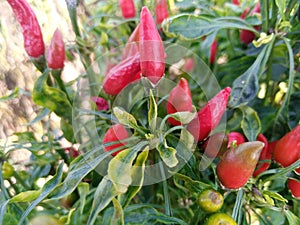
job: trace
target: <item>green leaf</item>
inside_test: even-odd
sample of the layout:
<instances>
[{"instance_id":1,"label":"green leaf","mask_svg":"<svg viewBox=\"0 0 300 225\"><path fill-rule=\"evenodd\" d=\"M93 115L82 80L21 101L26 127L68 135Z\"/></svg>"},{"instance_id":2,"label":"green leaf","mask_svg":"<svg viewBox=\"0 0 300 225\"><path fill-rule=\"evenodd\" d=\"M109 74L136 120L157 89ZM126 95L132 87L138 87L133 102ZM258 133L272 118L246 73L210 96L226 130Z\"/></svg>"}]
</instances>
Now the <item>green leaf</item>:
<instances>
[{"instance_id":1,"label":"green leaf","mask_svg":"<svg viewBox=\"0 0 300 225\"><path fill-rule=\"evenodd\" d=\"M33 99L35 103L48 109L54 112L59 116L64 118L70 122L72 121L72 107L65 93L59 89L52 87L48 86L47 81L49 78L49 73L46 71L43 75L39 77L35 84L33 91Z\"/></svg>"},{"instance_id":2,"label":"green leaf","mask_svg":"<svg viewBox=\"0 0 300 225\"><path fill-rule=\"evenodd\" d=\"M250 107L245 105L239 107L243 114L243 119L241 122L241 127L244 133L248 140L249 141L255 141L257 137L261 130L261 124L260 120L256 111Z\"/></svg>"},{"instance_id":3,"label":"green leaf","mask_svg":"<svg viewBox=\"0 0 300 225\"><path fill-rule=\"evenodd\" d=\"M194 150L195 146L194 140L194 136L188 131L186 130L188 129L183 128L182 130L181 128L180 141L189 149Z\"/></svg>"},{"instance_id":4,"label":"green leaf","mask_svg":"<svg viewBox=\"0 0 300 225\"><path fill-rule=\"evenodd\" d=\"M5 225L17 225L18 223L18 219L17 221L16 215L14 215L10 213L6 213L4 216L3 220L5 221Z\"/></svg>"},{"instance_id":5,"label":"green leaf","mask_svg":"<svg viewBox=\"0 0 300 225\"><path fill-rule=\"evenodd\" d=\"M190 14L181 14L174 16L165 20L162 26L164 31L168 37L178 37L184 40L196 40L208 35L212 33L215 33L222 29L240 29L249 30L255 33L258 33L255 29L244 20L237 17L221 17L213 19L200 15L198 16Z\"/></svg>"},{"instance_id":6,"label":"green leaf","mask_svg":"<svg viewBox=\"0 0 300 225\"><path fill-rule=\"evenodd\" d=\"M267 195L274 199L278 200L279 201L286 202L287 204L288 200L283 197L283 196L276 192L274 192L267 190L263 190L262 194L265 195Z\"/></svg>"},{"instance_id":7,"label":"green leaf","mask_svg":"<svg viewBox=\"0 0 300 225\"><path fill-rule=\"evenodd\" d=\"M142 187L144 179L145 163L148 157L149 150L143 150L138 156L134 165L131 172L132 178L132 184L134 185L129 186L127 192L124 194L120 196L120 201L124 208L125 207L130 203L130 202L135 195L139 192Z\"/></svg>"},{"instance_id":8,"label":"green leaf","mask_svg":"<svg viewBox=\"0 0 300 225\"><path fill-rule=\"evenodd\" d=\"M172 113L174 114L168 114L168 118L170 117L175 119L175 120L179 121L183 124L187 124L191 122L195 117L197 113L196 109L194 106L192 112L187 111Z\"/></svg>"},{"instance_id":9,"label":"green leaf","mask_svg":"<svg viewBox=\"0 0 300 225\"><path fill-rule=\"evenodd\" d=\"M6 201L1 201L0 204L0 225L3 225L3 219L6 212L7 206L9 202L9 200L4 200Z\"/></svg>"},{"instance_id":10,"label":"green leaf","mask_svg":"<svg viewBox=\"0 0 300 225\"><path fill-rule=\"evenodd\" d=\"M114 213L111 220L110 225L124 225L124 215L122 207L118 200L117 201L114 197L112 200L114 207Z\"/></svg>"},{"instance_id":11,"label":"green leaf","mask_svg":"<svg viewBox=\"0 0 300 225\"><path fill-rule=\"evenodd\" d=\"M285 0L275 0L276 6L278 7L282 21L283 20L284 22L285 18L286 3L287 1Z\"/></svg>"},{"instance_id":12,"label":"green leaf","mask_svg":"<svg viewBox=\"0 0 300 225\"><path fill-rule=\"evenodd\" d=\"M296 127L300 122L300 104L298 104L300 101L300 91L293 93L291 96L288 109L289 117L289 126L292 128Z\"/></svg>"},{"instance_id":13,"label":"green leaf","mask_svg":"<svg viewBox=\"0 0 300 225\"><path fill-rule=\"evenodd\" d=\"M30 202L34 200L38 197L39 197L39 196L41 192L41 190L30 190L32 191L28 191L22 192L16 195L10 199L10 203L17 202Z\"/></svg>"},{"instance_id":14,"label":"green leaf","mask_svg":"<svg viewBox=\"0 0 300 225\"><path fill-rule=\"evenodd\" d=\"M57 169L57 171L55 175L44 185L38 198L37 198L32 202L30 204L23 214L19 222L20 225L21 225L24 220L34 208L35 207L49 195L57 186L60 182L62 178L63 172L63 163L61 163Z\"/></svg>"},{"instance_id":15,"label":"green leaf","mask_svg":"<svg viewBox=\"0 0 300 225\"><path fill-rule=\"evenodd\" d=\"M168 216L162 213L157 211L156 209L151 206L145 204L141 205L131 205L124 209L125 219L125 224L136 225L146 224L144 225L153 224L172 224L187 225L187 223L182 220L179 219L174 217Z\"/></svg>"},{"instance_id":16,"label":"green leaf","mask_svg":"<svg viewBox=\"0 0 300 225\"><path fill-rule=\"evenodd\" d=\"M0 97L0 102L2 102L14 99L20 96L24 91L18 87L16 87L12 93L6 96L4 96Z\"/></svg>"},{"instance_id":17,"label":"green leaf","mask_svg":"<svg viewBox=\"0 0 300 225\"><path fill-rule=\"evenodd\" d=\"M281 119L285 120L284 121L288 120L288 111L287 109L289 105L291 96L293 90L295 75L294 67L295 69L294 57L293 50L291 46L290 42L288 39L284 38L283 40L287 48L289 57L289 67L288 84L287 91L285 94L284 99L282 103L280 108L276 114L273 127L273 132L275 131L276 127L280 127L279 128L282 126L280 122Z\"/></svg>"},{"instance_id":18,"label":"green leaf","mask_svg":"<svg viewBox=\"0 0 300 225\"><path fill-rule=\"evenodd\" d=\"M128 187L132 182L132 168L133 168L132 164L135 159L137 155L138 151L140 151L144 148L147 143L148 142L140 142L140 143L136 145L136 147L126 149L119 153L109 162L108 169L108 176L112 182L114 186L114 187L118 193L124 193L127 191ZM147 150L149 148L148 146L143 150Z\"/></svg>"},{"instance_id":19,"label":"green leaf","mask_svg":"<svg viewBox=\"0 0 300 225\"><path fill-rule=\"evenodd\" d=\"M164 139L164 143L160 143L157 147L157 149L159 153L161 158L167 166L171 168L176 166L178 163L178 159L176 157L176 152L177 152L175 148L171 147L169 147L166 141L166 139Z\"/></svg>"},{"instance_id":20,"label":"green leaf","mask_svg":"<svg viewBox=\"0 0 300 225\"><path fill-rule=\"evenodd\" d=\"M189 190L195 192L201 192L202 190L212 188L212 186L206 183L199 181L193 180L189 177L179 173L174 174L174 176L177 179L184 181L184 186Z\"/></svg>"},{"instance_id":21,"label":"green leaf","mask_svg":"<svg viewBox=\"0 0 300 225\"><path fill-rule=\"evenodd\" d=\"M109 176L105 176L102 180L98 186L94 195L94 200L92 206L90 210L90 215L88 220L87 225L92 225L94 224L98 214L111 202L114 197L118 195L118 191L115 189L113 184L108 177Z\"/></svg>"},{"instance_id":22,"label":"green leaf","mask_svg":"<svg viewBox=\"0 0 300 225\"><path fill-rule=\"evenodd\" d=\"M89 184L84 182L82 182L78 185L77 189L80 197L80 214L83 214L84 207L86 202L86 198L89 192Z\"/></svg>"},{"instance_id":23,"label":"green leaf","mask_svg":"<svg viewBox=\"0 0 300 225\"><path fill-rule=\"evenodd\" d=\"M288 221L290 225L300 225L300 218L298 217L289 210L285 210L284 212Z\"/></svg>"},{"instance_id":24,"label":"green leaf","mask_svg":"<svg viewBox=\"0 0 300 225\"><path fill-rule=\"evenodd\" d=\"M149 105L148 120L149 126L151 130L151 131L155 131L156 130L157 116L157 105L152 91L150 88L149 99Z\"/></svg>"},{"instance_id":25,"label":"green leaf","mask_svg":"<svg viewBox=\"0 0 300 225\"><path fill-rule=\"evenodd\" d=\"M136 119L129 113L119 107L114 107L113 110L114 113L119 122L120 123L124 125L134 129L138 129L138 127Z\"/></svg>"},{"instance_id":26,"label":"green leaf","mask_svg":"<svg viewBox=\"0 0 300 225\"><path fill-rule=\"evenodd\" d=\"M66 139L67 140L72 143L75 143L76 139L75 141L73 126L70 123L70 121L68 121L63 118L61 118L60 125L62 131L64 136Z\"/></svg>"},{"instance_id":27,"label":"green leaf","mask_svg":"<svg viewBox=\"0 0 300 225\"><path fill-rule=\"evenodd\" d=\"M68 195L73 192L78 185L85 176L91 171L103 160L107 157L110 156L111 152L107 152L103 153L103 145L101 145L84 154L77 157L70 165L69 172L63 183L59 185L51 195L51 199L58 199Z\"/></svg>"},{"instance_id":28,"label":"green leaf","mask_svg":"<svg viewBox=\"0 0 300 225\"><path fill-rule=\"evenodd\" d=\"M29 126L34 124L40 121L45 117L50 114L50 110L48 108L44 108L43 110L38 113L38 114L33 120L26 124L25 125Z\"/></svg>"},{"instance_id":29,"label":"green leaf","mask_svg":"<svg viewBox=\"0 0 300 225\"><path fill-rule=\"evenodd\" d=\"M246 104L247 103L255 97L259 89L258 77L262 74L269 57L270 53L272 49L275 38L273 38L273 39L269 44L265 46L259 54L254 63L250 66L248 70L246 71L233 82L232 90L231 92L231 96L228 105L233 108L238 106L242 104Z\"/></svg>"}]
</instances>

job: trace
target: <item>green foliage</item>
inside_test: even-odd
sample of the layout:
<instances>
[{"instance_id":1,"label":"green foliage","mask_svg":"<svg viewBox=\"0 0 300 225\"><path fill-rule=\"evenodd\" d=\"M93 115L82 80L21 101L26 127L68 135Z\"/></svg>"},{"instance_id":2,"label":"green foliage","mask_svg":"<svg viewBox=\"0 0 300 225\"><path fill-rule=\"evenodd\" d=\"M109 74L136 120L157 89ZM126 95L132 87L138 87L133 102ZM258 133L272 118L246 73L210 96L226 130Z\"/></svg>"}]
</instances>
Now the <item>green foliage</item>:
<instances>
[{"instance_id":1,"label":"green foliage","mask_svg":"<svg viewBox=\"0 0 300 225\"><path fill-rule=\"evenodd\" d=\"M237 190L230 190L220 184L216 170L220 157L210 158L204 152L211 134L219 132L227 134L236 131L244 135L248 142L254 141L261 132L271 142L279 139L300 123L299 22L299 0L260 0L260 12L241 18L241 14L248 6L251 12L257 2L242 0L240 6L224 0L168 1L169 16L162 24L157 26L165 46L165 74L158 84L153 85L144 77L126 86L118 96L107 95L102 89L105 76L113 66L123 60L123 45L136 44L137 38L130 36L139 24L139 11L146 4L155 15L156 1L135 1L136 17L129 19L123 19L117 1L65 1L76 39L66 43L67 57L70 63L77 63L74 59L78 58L84 71L73 81L65 83L59 73L45 69L37 79L31 94L17 87L10 93L0 98L1 105L23 95L31 96L37 106L38 115L25 125L30 126L40 123L44 126L43 135L30 130L15 133L12 141L0 141L0 165L9 161L15 168L10 178L0 175L0 224L25 224L40 214L53 215L66 225L120 224L124 225L145 224L204 224L210 215L199 208L197 201L200 191L213 188L224 196L224 205L219 211L231 216L239 225L265 224L292 225L300 224L300 206L299 199L294 198L285 183L290 176L299 180L299 175L294 172L300 165L300 158L288 167L281 167L272 159L260 159L270 161L270 167L256 177L251 177L246 185ZM204 141L197 142L187 126L208 101L225 87L231 87L231 93L226 112L218 126ZM180 111L167 115L166 106L170 91L182 76L188 80L194 106L192 112ZM129 134L129 139L103 144L102 140L108 128L116 122L124 125ZM30 159L22 165L14 161L13 155L21 149L30 153ZM108 110L99 109L90 97L101 97L108 105ZM240 38L242 30L252 33L254 39L245 45ZM211 63L211 44L217 41L216 60ZM111 155L121 150L119 146L106 153L106 148L121 143L126 147L115 156ZM182 122L177 126L172 126L167 122L170 117ZM185 68L188 58L193 60L192 68ZM59 123L53 119L53 112L59 119ZM232 171L231 176L241 171ZM131 38L131 43L126 42Z\"/></svg>"}]
</instances>

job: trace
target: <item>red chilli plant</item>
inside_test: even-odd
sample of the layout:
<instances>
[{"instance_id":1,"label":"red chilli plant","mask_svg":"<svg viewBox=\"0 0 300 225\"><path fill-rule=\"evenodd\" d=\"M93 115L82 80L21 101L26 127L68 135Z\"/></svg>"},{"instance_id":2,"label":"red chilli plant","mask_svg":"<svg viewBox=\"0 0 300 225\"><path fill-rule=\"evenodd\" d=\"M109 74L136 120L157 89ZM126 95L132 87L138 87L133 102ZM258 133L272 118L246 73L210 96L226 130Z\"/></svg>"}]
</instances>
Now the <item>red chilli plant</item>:
<instances>
[{"instance_id":1,"label":"red chilli plant","mask_svg":"<svg viewBox=\"0 0 300 225\"><path fill-rule=\"evenodd\" d=\"M273 156L274 160L282 166L285 167L289 166L295 162L299 159L300 159L300 125L297 125L295 128L288 133L283 136L276 144L273 152Z\"/></svg>"},{"instance_id":2,"label":"red chilli plant","mask_svg":"<svg viewBox=\"0 0 300 225\"><path fill-rule=\"evenodd\" d=\"M255 38L255 34L251 31L247 30L241 30L240 37L240 41L244 43L244 44L248 44L252 42ZM251 16L252 15L255 13L260 13L260 5L258 2L250 13L249 15ZM249 8L246 8L242 14L241 17L243 20L246 17L249 10ZM260 28L260 26L254 26L254 29L259 30Z\"/></svg>"},{"instance_id":3,"label":"red chilli plant","mask_svg":"<svg viewBox=\"0 0 300 225\"><path fill-rule=\"evenodd\" d=\"M216 40L214 40L210 48L210 56L209 60L210 64L214 64L215 62L216 57L217 53L217 49L218 45Z\"/></svg>"},{"instance_id":4,"label":"red chilli plant","mask_svg":"<svg viewBox=\"0 0 300 225\"><path fill-rule=\"evenodd\" d=\"M122 124L115 124L108 129L104 136L103 140L103 144L111 142L115 142L119 141L121 143L118 143L111 145L105 147L104 149L106 152L111 151L117 148L119 148L126 145L126 143L122 142L122 140L127 139L129 136L128 132ZM122 151L123 150L120 150L111 154L112 156L116 156L118 153Z\"/></svg>"},{"instance_id":5,"label":"red chilli plant","mask_svg":"<svg viewBox=\"0 0 300 225\"><path fill-rule=\"evenodd\" d=\"M231 89L232 88L228 87L222 90L210 100L208 102L197 114L196 118L195 118L188 124L187 128L190 133L194 136L195 140L200 142L204 139L209 135L211 131L217 127L226 109L229 97L231 92Z\"/></svg>"},{"instance_id":6,"label":"red chilli plant","mask_svg":"<svg viewBox=\"0 0 300 225\"><path fill-rule=\"evenodd\" d=\"M134 1L132 0L120 0L119 3L122 14L122 16L126 19L132 18L135 17L136 13L135 7L134 5Z\"/></svg>"},{"instance_id":7,"label":"red chilli plant","mask_svg":"<svg viewBox=\"0 0 300 225\"><path fill-rule=\"evenodd\" d=\"M268 141L266 137L262 134L259 134L257 138L257 141L260 141L264 143L265 145L261 152L259 160L262 161L269 161L267 162L259 162L257 165L255 170L253 174L254 177L258 176L258 175L268 169L271 163L272 156L272 152L276 143L277 142L272 142L268 143Z\"/></svg>"},{"instance_id":8,"label":"red chilli plant","mask_svg":"<svg viewBox=\"0 0 300 225\"><path fill-rule=\"evenodd\" d=\"M91 100L96 103L97 108L99 111L103 111L103 110L105 111L109 109L109 105L107 101L104 99L100 97L91 97Z\"/></svg>"},{"instance_id":9,"label":"red chilli plant","mask_svg":"<svg viewBox=\"0 0 300 225\"><path fill-rule=\"evenodd\" d=\"M164 74L165 68L165 57L164 46L161 38L158 31L154 20L148 8L144 6L142 9L140 17L139 43L139 49L141 57L140 63L142 76L147 77L153 84L157 84L158 82Z\"/></svg>"},{"instance_id":10,"label":"red chilli plant","mask_svg":"<svg viewBox=\"0 0 300 225\"><path fill-rule=\"evenodd\" d=\"M232 4L236 5L240 5L240 1L238 0L232 0Z\"/></svg>"},{"instance_id":11,"label":"red chilli plant","mask_svg":"<svg viewBox=\"0 0 300 225\"><path fill-rule=\"evenodd\" d=\"M218 178L223 186L228 189L237 189L243 187L247 182L252 175L259 158L261 151L264 146L264 143L257 141L252 142L246 142L234 147L225 152L221 158L217 166L216 170Z\"/></svg>"},{"instance_id":12,"label":"red chilli plant","mask_svg":"<svg viewBox=\"0 0 300 225\"><path fill-rule=\"evenodd\" d=\"M181 78L179 82L171 91L168 99L167 106L167 112L168 114L172 114L177 112L192 111L192 100L191 93L188 82L185 78ZM168 122L172 125L179 125L182 123L172 118L168 118Z\"/></svg>"},{"instance_id":13,"label":"red chilli plant","mask_svg":"<svg viewBox=\"0 0 300 225\"><path fill-rule=\"evenodd\" d=\"M228 146L226 147L230 148L233 145L238 145L244 143L246 141L244 135L238 132L233 132L235 131L231 132L228 135Z\"/></svg>"},{"instance_id":14,"label":"red chilli plant","mask_svg":"<svg viewBox=\"0 0 300 225\"><path fill-rule=\"evenodd\" d=\"M140 77L136 75L140 73L140 57L139 53L137 53L133 56L129 57L125 59L115 66L109 70L108 74L106 74L106 75L103 82L103 88L106 93L112 95L116 95L124 88L129 84L139 78Z\"/></svg>"},{"instance_id":15,"label":"red chilli plant","mask_svg":"<svg viewBox=\"0 0 300 225\"><path fill-rule=\"evenodd\" d=\"M57 29L56 29L53 35L48 51L47 58L46 57L47 61L48 68L55 70L59 70L63 69L64 65L65 57L65 48L61 32Z\"/></svg>"},{"instance_id":16,"label":"red chilli plant","mask_svg":"<svg viewBox=\"0 0 300 225\"><path fill-rule=\"evenodd\" d=\"M34 58L38 58L44 55L45 51L45 48L42 34L41 29L35 14L26 0L7 0L7 1L10 5L22 29L23 36L24 40L24 44L25 50L30 57Z\"/></svg>"},{"instance_id":17,"label":"red chilli plant","mask_svg":"<svg viewBox=\"0 0 300 225\"><path fill-rule=\"evenodd\" d=\"M289 178L287 182L287 186L291 193L294 198L300 199L300 181L290 178Z\"/></svg>"},{"instance_id":18,"label":"red chilli plant","mask_svg":"<svg viewBox=\"0 0 300 225\"><path fill-rule=\"evenodd\" d=\"M161 24L165 18L166 19L169 16L167 0L157 0L156 3L155 12L156 20L157 24Z\"/></svg>"}]
</instances>

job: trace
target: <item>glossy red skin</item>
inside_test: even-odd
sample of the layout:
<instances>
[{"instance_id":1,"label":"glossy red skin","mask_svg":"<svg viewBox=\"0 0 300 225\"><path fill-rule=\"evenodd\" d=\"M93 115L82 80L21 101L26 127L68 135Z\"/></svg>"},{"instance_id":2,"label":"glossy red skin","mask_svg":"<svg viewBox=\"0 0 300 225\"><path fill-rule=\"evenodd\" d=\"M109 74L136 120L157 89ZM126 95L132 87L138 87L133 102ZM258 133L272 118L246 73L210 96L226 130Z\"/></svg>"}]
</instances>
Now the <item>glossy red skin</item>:
<instances>
[{"instance_id":1,"label":"glossy red skin","mask_svg":"<svg viewBox=\"0 0 300 225\"><path fill-rule=\"evenodd\" d=\"M140 24L137 25L137 26L130 36L125 46L124 50L122 54L122 58L123 60L129 57L131 57L139 53L139 40Z\"/></svg>"},{"instance_id":2,"label":"glossy red skin","mask_svg":"<svg viewBox=\"0 0 300 225\"><path fill-rule=\"evenodd\" d=\"M294 180L296 179L291 179L289 178L287 182L287 186L288 188L291 192L294 198L300 199L300 181Z\"/></svg>"},{"instance_id":3,"label":"glossy red skin","mask_svg":"<svg viewBox=\"0 0 300 225\"><path fill-rule=\"evenodd\" d=\"M75 158L80 155L80 152L76 149L73 147L68 147L64 149L66 153L67 152L72 158Z\"/></svg>"},{"instance_id":4,"label":"glossy red skin","mask_svg":"<svg viewBox=\"0 0 300 225\"><path fill-rule=\"evenodd\" d=\"M102 143L104 144L110 142L114 142L119 141L122 143L115 144L105 147L105 149L103 149L107 152L119 147L124 146L127 144L121 141L129 137L129 136L128 132L122 124L115 124L109 128L104 136L103 141ZM111 154L113 156L117 155L118 153L122 151L122 150L116 152Z\"/></svg>"},{"instance_id":5,"label":"glossy red skin","mask_svg":"<svg viewBox=\"0 0 300 225\"><path fill-rule=\"evenodd\" d=\"M182 112L187 111L191 112L192 110L192 98L191 93L188 82L185 78L181 78L179 82L170 92L170 93L167 104L167 112L168 114L172 114L178 112ZM168 121L171 125L179 125L182 123L172 118L169 118Z\"/></svg>"},{"instance_id":6,"label":"glossy red skin","mask_svg":"<svg viewBox=\"0 0 300 225\"><path fill-rule=\"evenodd\" d=\"M228 189L238 189L244 186L252 175L259 158L261 151L264 146L263 142L256 141L252 142L246 142L239 145L230 149L224 153L219 162L216 169L217 175L219 180L224 187Z\"/></svg>"},{"instance_id":7,"label":"glossy red skin","mask_svg":"<svg viewBox=\"0 0 300 225\"><path fill-rule=\"evenodd\" d=\"M194 58L186 58L185 61L185 63L183 67L183 71L185 72L189 72L193 71L193 70L195 66L195 62Z\"/></svg>"},{"instance_id":8,"label":"glossy red skin","mask_svg":"<svg viewBox=\"0 0 300 225\"><path fill-rule=\"evenodd\" d=\"M64 65L65 57L65 47L62 36L61 32L57 29L56 29L53 35L48 51L47 58L47 62L48 68L57 70L62 69L63 69Z\"/></svg>"},{"instance_id":9,"label":"glossy red skin","mask_svg":"<svg viewBox=\"0 0 300 225\"><path fill-rule=\"evenodd\" d=\"M228 138L226 134L224 133L219 132L212 135L203 143L204 153L206 156L210 158L221 157L227 149L228 142Z\"/></svg>"},{"instance_id":10,"label":"glossy red skin","mask_svg":"<svg viewBox=\"0 0 300 225\"><path fill-rule=\"evenodd\" d=\"M232 0L232 4L239 5L240 5L240 4L239 0Z\"/></svg>"},{"instance_id":11,"label":"glossy red skin","mask_svg":"<svg viewBox=\"0 0 300 225\"><path fill-rule=\"evenodd\" d=\"M119 3L121 9L122 15L125 19L127 19L135 17L136 13L135 9L134 2L133 0L120 0Z\"/></svg>"},{"instance_id":12,"label":"glossy red skin","mask_svg":"<svg viewBox=\"0 0 300 225\"><path fill-rule=\"evenodd\" d=\"M240 34L240 41L244 43L244 44L248 44L250 43L255 39L256 35L252 31L246 30L242 30ZM252 15L255 13L260 13L260 3L257 3L253 9L250 13L249 15L251 16ZM249 8L246 8L242 14L241 17L243 20L246 17L249 11ZM254 26L254 29L259 30L260 28L260 26Z\"/></svg>"},{"instance_id":13,"label":"glossy red skin","mask_svg":"<svg viewBox=\"0 0 300 225\"><path fill-rule=\"evenodd\" d=\"M109 70L108 74L105 77L103 83L103 88L106 93L112 95L116 95L124 88L129 84L134 81L138 79L137 75L140 71L140 58L138 52L137 54L131 57L129 57L125 59L115 66Z\"/></svg>"},{"instance_id":14,"label":"glossy red skin","mask_svg":"<svg viewBox=\"0 0 300 225\"><path fill-rule=\"evenodd\" d=\"M155 9L156 20L157 24L161 24L162 23L164 19L168 18L169 14L168 11L168 5L166 0L157 0L156 6Z\"/></svg>"},{"instance_id":15,"label":"glossy red skin","mask_svg":"<svg viewBox=\"0 0 300 225\"><path fill-rule=\"evenodd\" d=\"M100 97L91 97L91 100L97 105L97 109L100 111L104 110L108 110L109 109L109 105L107 101L104 99Z\"/></svg>"},{"instance_id":16,"label":"glossy red skin","mask_svg":"<svg viewBox=\"0 0 300 225\"><path fill-rule=\"evenodd\" d=\"M35 14L34 12L26 0L7 0L7 1L10 5L22 29L23 36L24 40L24 44L25 50L29 56L34 58L38 58L44 55L45 51L45 48L42 34L41 29Z\"/></svg>"},{"instance_id":17,"label":"glossy red skin","mask_svg":"<svg viewBox=\"0 0 300 225\"><path fill-rule=\"evenodd\" d=\"M142 9L140 16L140 26L139 37L140 63L142 76L147 77L155 86L158 82L164 74L165 68L165 57L164 46L161 38L158 31L154 20L148 8L145 5Z\"/></svg>"},{"instance_id":18,"label":"glossy red skin","mask_svg":"<svg viewBox=\"0 0 300 225\"><path fill-rule=\"evenodd\" d=\"M196 117L188 124L187 128L190 133L194 136L195 140L199 142L203 140L208 136L211 131L217 127L226 109L229 97L231 92L231 88L227 87L222 90L218 93L213 98L209 100L207 104L198 112Z\"/></svg>"},{"instance_id":19,"label":"glossy red skin","mask_svg":"<svg viewBox=\"0 0 300 225\"><path fill-rule=\"evenodd\" d=\"M242 143L246 142L244 135L238 132L233 132L235 131L231 132L228 135L228 146L226 147L230 148L233 143L234 141L236 145L242 144Z\"/></svg>"},{"instance_id":20,"label":"glossy red skin","mask_svg":"<svg viewBox=\"0 0 300 225\"><path fill-rule=\"evenodd\" d=\"M217 50L218 45L216 40L214 40L210 48L210 60L209 58L210 64L214 64L216 58Z\"/></svg>"},{"instance_id":21,"label":"glossy red skin","mask_svg":"<svg viewBox=\"0 0 300 225\"><path fill-rule=\"evenodd\" d=\"M300 158L300 125L298 125L292 130L288 133L283 136L276 144L274 149L273 156L274 160L282 166L285 167L289 166L295 162Z\"/></svg>"},{"instance_id":22,"label":"glossy red skin","mask_svg":"<svg viewBox=\"0 0 300 225\"><path fill-rule=\"evenodd\" d=\"M268 169L271 163L272 155L272 153L277 142L277 141L272 142L268 142L266 138L263 134L259 134L257 140L263 142L265 145L261 153L259 161L260 160L267 160L271 162L262 162L257 164L255 172L253 174L254 177L258 176L261 173Z\"/></svg>"}]
</instances>

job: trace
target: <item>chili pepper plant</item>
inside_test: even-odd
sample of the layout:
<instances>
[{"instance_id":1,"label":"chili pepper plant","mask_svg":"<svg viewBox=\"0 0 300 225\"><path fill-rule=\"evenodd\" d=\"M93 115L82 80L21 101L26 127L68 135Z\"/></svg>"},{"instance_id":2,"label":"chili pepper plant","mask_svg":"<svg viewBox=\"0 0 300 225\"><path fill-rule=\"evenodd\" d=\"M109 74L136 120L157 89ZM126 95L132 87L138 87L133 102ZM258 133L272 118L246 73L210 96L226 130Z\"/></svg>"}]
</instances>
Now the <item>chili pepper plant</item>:
<instances>
[{"instance_id":1,"label":"chili pepper plant","mask_svg":"<svg viewBox=\"0 0 300 225\"><path fill-rule=\"evenodd\" d=\"M0 207L0 224L12 225L33 224L181 224L300 225L300 204L299 199L300 183L300 75L299 46L300 24L299 0L228 1L224 0L181 1L173 0L125 1L87 1L65 0L75 39L70 41L59 28L54 30L51 41L45 41L39 20L30 6L35 1L17 0L7 0L7 7L11 7L11 15L21 27L17 32L22 32L25 51L35 67L38 75L30 95L39 113L27 126L40 122L45 128L42 137L29 128L27 132L15 132L13 141L1 146ZM81 63L83 69L78 77L67 83L62 77L66 63ZM30 161L21 167L10 156L20 148L30 153ZM15 91L1 97L0 101L10 101L24 94L17 86ZM59 118L58 131L49 126L54 116Z\"/></svg>"}]
</instances>

